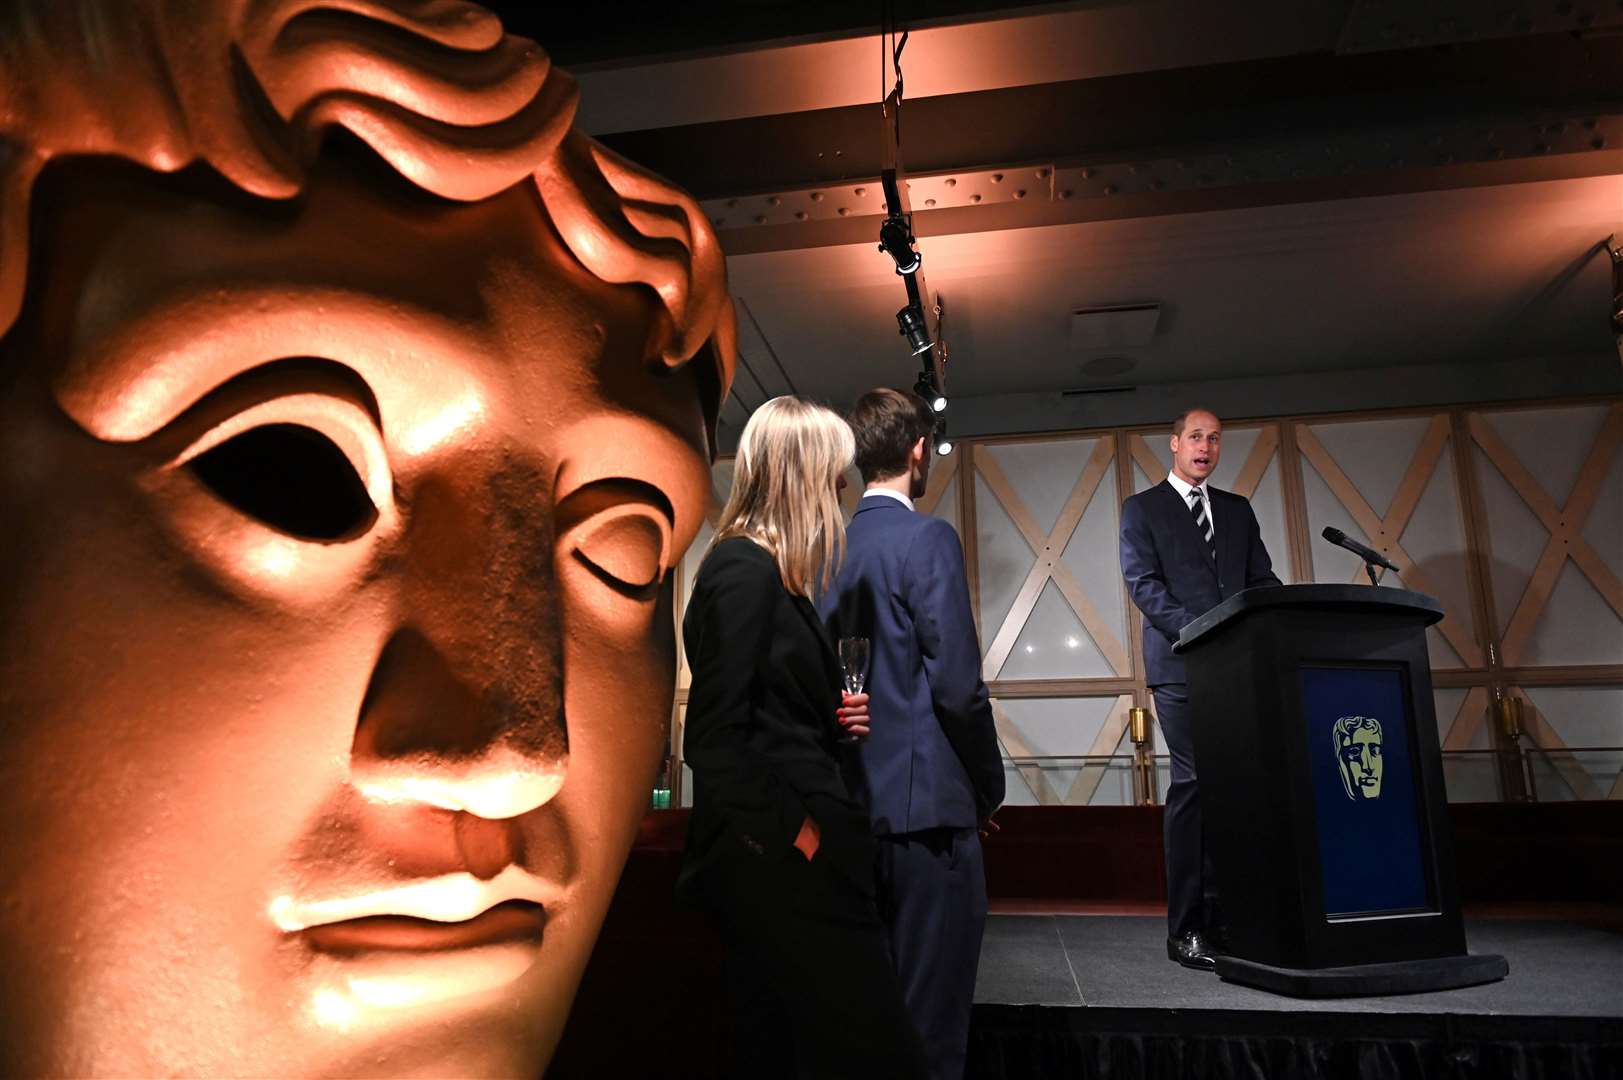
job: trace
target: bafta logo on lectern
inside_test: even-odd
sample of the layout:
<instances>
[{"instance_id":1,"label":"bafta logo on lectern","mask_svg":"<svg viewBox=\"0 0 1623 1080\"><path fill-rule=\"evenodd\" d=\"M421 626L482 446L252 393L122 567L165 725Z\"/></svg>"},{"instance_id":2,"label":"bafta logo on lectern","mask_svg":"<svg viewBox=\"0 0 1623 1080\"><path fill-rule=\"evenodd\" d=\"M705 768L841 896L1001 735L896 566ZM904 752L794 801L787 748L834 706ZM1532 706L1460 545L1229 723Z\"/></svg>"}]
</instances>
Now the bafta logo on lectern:
<instances>
[{"instance_id":1,"label":"bafta logo on lectern","mask_svg":"<svg viewBox=\"0 0 1623 1080\"><path fill-rule=\"evenodd\" d=\"M1352 801L1375 800L1381 796L1382 770L1382 730L1379 721L1372 717L1346 716L1337 720L1332 729L1332 741L1345 793Z\"/></svg>"}]
</instances>

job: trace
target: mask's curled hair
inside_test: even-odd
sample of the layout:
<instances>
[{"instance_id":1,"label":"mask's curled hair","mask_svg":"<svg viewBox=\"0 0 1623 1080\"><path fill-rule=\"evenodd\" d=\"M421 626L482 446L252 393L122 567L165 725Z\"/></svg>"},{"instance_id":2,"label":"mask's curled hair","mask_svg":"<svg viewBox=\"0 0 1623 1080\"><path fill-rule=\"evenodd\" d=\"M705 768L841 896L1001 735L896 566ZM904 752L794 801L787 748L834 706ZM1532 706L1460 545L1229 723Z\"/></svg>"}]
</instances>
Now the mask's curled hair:
<instances>
[{"instance_id":1,"label":"mask's curled hair","mask_svg":"<svg viewBox=\"0 0 1623 1080\"><path fill-rule=\"evenodd\" d=\"M706 365L704 406L711 429L734 370L736 333L722 254L708 222L691 197L572 129L577 86L533 41L506 35L494 14L462 0L5 0L0 5L0 335L17 319L25 292L30 190L47 161L70 155L114 155L166 173L203 161L249 194L276 199L296 196L326 130L337 126L352 133L413 184L449 200L480 201L531 177L564 243L585 268L610 283L647 285L663 305L648 354L671 369L697 358Z\"/></svg>"}]
</instances>

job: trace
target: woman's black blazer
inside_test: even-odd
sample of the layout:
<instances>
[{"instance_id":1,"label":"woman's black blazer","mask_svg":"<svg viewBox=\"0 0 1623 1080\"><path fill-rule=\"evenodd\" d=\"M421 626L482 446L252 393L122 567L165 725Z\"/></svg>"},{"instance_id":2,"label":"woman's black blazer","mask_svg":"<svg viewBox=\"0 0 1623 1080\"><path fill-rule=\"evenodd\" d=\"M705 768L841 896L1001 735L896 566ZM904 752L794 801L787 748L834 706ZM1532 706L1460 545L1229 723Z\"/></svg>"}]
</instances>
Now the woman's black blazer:
<instances>
[{"instance_id":1,"label":"woman's black blazer","mask_svg":"<svg viewBox=\"0 0 1623 1080\"><path fill-rule=\"evenodd\" d=\"M792 844L806 815L818 822L822 841L815 859L827 859L866 894L872 894L873 848L866 815L850 796L839 771L836 712L841 703L841 670L812 602L785 589L772 555L751 540L734 536L715 545L701 564L683 623L684 642L692 676L685 721L684 756L694 775L693 808L678 889L679 898L701 903L705 871L719 860L802 858Z\"/></svg>"}]
</instances>

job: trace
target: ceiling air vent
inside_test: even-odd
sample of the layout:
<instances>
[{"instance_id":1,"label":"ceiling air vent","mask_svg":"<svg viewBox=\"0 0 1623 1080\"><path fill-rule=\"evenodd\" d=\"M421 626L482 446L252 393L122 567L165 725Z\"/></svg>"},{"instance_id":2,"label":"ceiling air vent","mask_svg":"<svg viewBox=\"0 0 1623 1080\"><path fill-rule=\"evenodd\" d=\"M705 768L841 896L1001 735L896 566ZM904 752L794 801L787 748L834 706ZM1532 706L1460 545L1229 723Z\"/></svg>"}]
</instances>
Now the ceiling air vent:
<instances>
[{"instance_id":1,"label":"ceiling air vent","mask_svg":"<svg viewBox=\"0 0 1623 1080\"><path fill-rule=\"evenodd\" d=\"M1158 304L1151 303L1073 310L1071 317L1070 344L1075 350L1093 350L1105 348L1127 348L1147 345L1153 337L1158 324L1160 309Z\"/></svg>"}]
</instances>

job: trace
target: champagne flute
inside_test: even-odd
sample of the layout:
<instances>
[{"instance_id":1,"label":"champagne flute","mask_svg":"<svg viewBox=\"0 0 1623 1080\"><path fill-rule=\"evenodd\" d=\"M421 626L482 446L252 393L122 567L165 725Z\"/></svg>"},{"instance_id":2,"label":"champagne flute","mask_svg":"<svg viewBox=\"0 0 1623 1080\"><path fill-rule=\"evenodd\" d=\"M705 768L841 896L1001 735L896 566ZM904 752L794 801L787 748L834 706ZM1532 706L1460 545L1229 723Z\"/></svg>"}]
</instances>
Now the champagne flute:
<instances>
[{"instance_id":1,"label":"champagne flute","mask_svg":"<svg viewBox=\"0 0 1623 1080\"><path fill-rule=\"evenodd\" d=\"M869 639L862 637L845 637L838 640L838 654L842 669L844 690L847 694L856 695L864 692L869 664ZM843 743L854 743L859 741L859 735L842 734L839 741Z\"/></svg>"}]
</instances>

